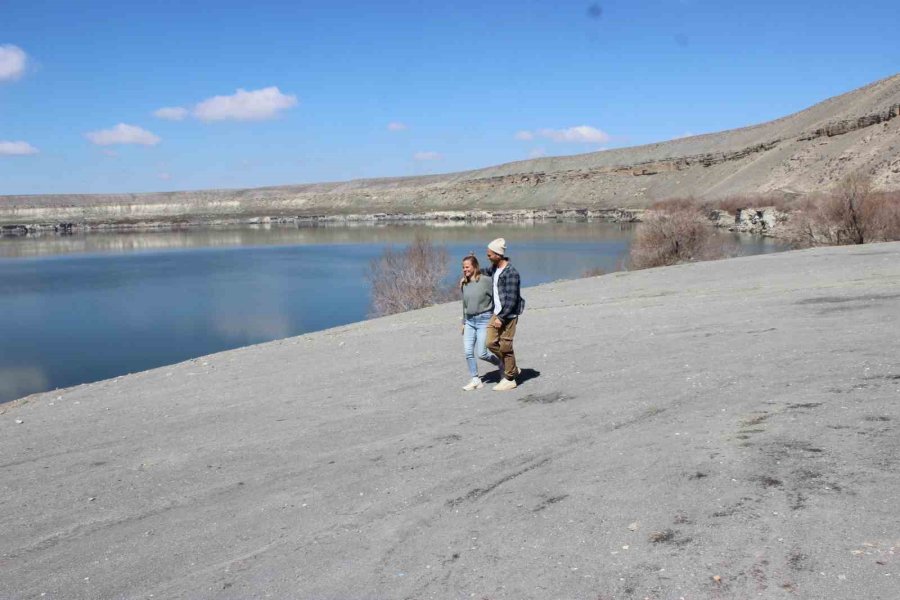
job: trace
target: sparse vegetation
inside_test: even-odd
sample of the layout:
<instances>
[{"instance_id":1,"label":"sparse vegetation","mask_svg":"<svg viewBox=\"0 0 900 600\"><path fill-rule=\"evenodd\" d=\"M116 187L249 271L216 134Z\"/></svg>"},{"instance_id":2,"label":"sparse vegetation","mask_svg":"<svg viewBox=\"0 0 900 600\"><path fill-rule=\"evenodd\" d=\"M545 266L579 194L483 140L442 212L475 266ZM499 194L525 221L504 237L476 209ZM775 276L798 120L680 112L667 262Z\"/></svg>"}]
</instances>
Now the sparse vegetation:
<instances>
[{"instance_id":1,"label":"sparse vegetation","mask_svg":"<svg viewBox=\"0 0 900 600\"><path fill-rule=\"evenodd\" d=\"M631 249L630 258L630 268L641 269L701 260L710 260L724 257L726 253L724 240L716 235L713 226L693 199L675 199L655 204L653 209L638 227Z\"/></svg>"},{"instance_id":2,"label":"sparse vegetation","mask_svg":"<svg viewBox=\"0 0 900 600\"><path fill-rule=\"evenodd\" d=\"M422 308L453 299L455 295L455 289L442 283L448 273L449 257L446 248L434 246L426 237L418 237L405 249L397 250L392 247L386 248L381 256L371 262L367 276L371 286L371 315L382 316Z\"/></svg>"},{"instance_id":3,"label":"sparse vegetation","mask_svg":"<svg viewBox=\"0 0 900 600\"><path fill-rule=\"evenodd\" d=\"M660 211L673 213L678 212L695 212L701 209L699 201L692 197L675 197L667 199L654 201L649 207L649 211Z\"/></svg>"},{"instance_id":4,"label":"sparse vegetation","mask_svg":"<svg viewBox=\"0 0 900 600\"><path fill-rule=\"evenodd\" d=\"M900 240L900 192L878 192L873 190L870 177L862 172L854 172L843 179L831 193L802 197L794 195L733 196L704 202L688 197L654 202L637 231L630 254L630 268L637 269L671 265L686 262L723 258L731 253L723 239L715 234L709 219L715 219L714 211L726 211L732 214L746 208L774 207L776 211L790 214L787 224L779 227L778 236L786 240L795 248L830 245L843 245Z\"/></svg>"},{"instance_id":5,"label":"sparse vegetation","mask_svg":"<svg viewBox=\"0 0 900 600\"><path fill-rule=\"evenodd\" d=\"M796 209L799 201L796 196L778 195L736 195L718 199L705 201L699 204L702 210L709 212L713 210L722 210L732 214L736 213L740 210L746 208L753 208L772 207L781 212L788 212Z\"/></svg>"},{"instance_id":6,"label":"sparse vegetation","mask_svg":"<svg viewBox=\"0 0 900 600\"><path fill-rule=\"evenodd\" d=\"M863 173L855 172L846 177L831 194L810 200L794 217L790 235L791 244L797 247L862 244L872 242L900 240L900 193L873 192L870 178Z\"/></svg>"},{"instance_id":7,"label":"sparse vegetation","mask_svg":"<svg viewBox=\"0 0 900 600\"><path fill-rule=\"evenodd\" d=\"M600 267L594 267L584 271L582 274L582 277L594 277L601 276L607 274L606 270Z\"/></svg>"}]
</instances>

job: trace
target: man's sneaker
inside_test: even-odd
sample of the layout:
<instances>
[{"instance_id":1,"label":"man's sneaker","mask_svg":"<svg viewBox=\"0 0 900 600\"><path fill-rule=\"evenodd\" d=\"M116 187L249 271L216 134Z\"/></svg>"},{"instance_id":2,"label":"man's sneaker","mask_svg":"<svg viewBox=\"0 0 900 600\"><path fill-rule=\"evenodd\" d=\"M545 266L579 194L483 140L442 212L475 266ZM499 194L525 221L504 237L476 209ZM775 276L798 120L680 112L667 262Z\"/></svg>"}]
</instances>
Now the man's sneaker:
<instances>
[{"instance_id":1,"label":"man's sneaker","mask_svg":"<svg viewBox=\"0 0 900 600\"><path fill-rule=\"evenodd\" d=\"M472 391L484 387L484 385L480 378L475 377L461 389L465 391Z\"/></svg>"},{"instance_id":2,"label":"man's sneaker","mask_svg":"<svg viewBox=\"0 0 900 600\"><path fill-rule=\"evenodd\" d=\"M491 389L494 391L506 391L511 390L517 387L517 384L515 380L506 379L504 378L496 385Z\"/></svg>"}]
</instances>

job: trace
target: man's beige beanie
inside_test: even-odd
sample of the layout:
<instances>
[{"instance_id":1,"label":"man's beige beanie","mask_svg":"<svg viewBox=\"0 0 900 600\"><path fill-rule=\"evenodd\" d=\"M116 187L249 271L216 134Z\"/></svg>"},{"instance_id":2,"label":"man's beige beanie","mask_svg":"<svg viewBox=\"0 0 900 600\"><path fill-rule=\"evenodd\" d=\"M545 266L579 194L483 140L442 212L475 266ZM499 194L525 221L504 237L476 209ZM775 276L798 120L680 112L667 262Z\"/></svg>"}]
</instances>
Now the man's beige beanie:
<instances>
[{"instance_id":1,"label":"man's beige beanie","mask_svg":"<svg viewBox=\"0 0 900 600\"><path fill-rule=\"evenodd\" d=\"M498 238L491 241L488 245L488 249L502 256L506 256L506 242L504 238Z\"/></svg>"}]
</instances>

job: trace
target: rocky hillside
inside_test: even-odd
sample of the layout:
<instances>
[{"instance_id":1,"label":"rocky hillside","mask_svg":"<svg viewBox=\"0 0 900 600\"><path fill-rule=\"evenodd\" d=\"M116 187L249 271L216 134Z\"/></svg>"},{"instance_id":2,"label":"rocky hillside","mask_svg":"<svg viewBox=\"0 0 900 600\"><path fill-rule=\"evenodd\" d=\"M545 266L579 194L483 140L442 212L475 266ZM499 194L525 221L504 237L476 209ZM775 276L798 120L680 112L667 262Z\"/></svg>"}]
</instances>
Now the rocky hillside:
<instances>
[{"instance_id":1,"label":"rocky hillside","mask_svg":"<svg viewBox=\"0 0 900 600\"><path fill-rule=\"evenodd\" d=\"M422 213L432 211L486 211L559 208L639 208L661 198L690 195L706 198L751 194L801 194L828 189L849 172L862 168L872 174L876 188L900 190L900 74L827 100L801 112L760 125L635 147L564 157L552 157L516 162L479 170L435 176L381 179L249 189L140 194L23 196L0 197L0 224L27 224L45 222L111 223L292 216L392 213Z\"/></svg>"}]
</instances>

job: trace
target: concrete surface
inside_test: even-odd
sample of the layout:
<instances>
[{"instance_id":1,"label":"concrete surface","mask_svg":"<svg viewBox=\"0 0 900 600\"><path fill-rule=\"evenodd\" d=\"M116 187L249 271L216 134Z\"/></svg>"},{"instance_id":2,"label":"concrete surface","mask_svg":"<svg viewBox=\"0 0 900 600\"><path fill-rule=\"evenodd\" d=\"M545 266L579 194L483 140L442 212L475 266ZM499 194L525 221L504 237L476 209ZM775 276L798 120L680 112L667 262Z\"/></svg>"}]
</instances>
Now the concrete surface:
<instances>
[{"instance_id":1,"label":"concrete surface","mask_svg":"<svg viewBox=\"0 0 900 600\"><path fill-rule=\"evenodd\" d=\"M801 251L617 274L527 289L528 310L520 322L516 347L527 380L514 392L461 392L466 376L455 303L224 353L126 377L35 396L0 409L0 598L368 599L385 598L582 598L586 599L855 598L894 600L900 596L900 369L896 342L900 330L900 243Z\"/></svg>"}]
</instances>

